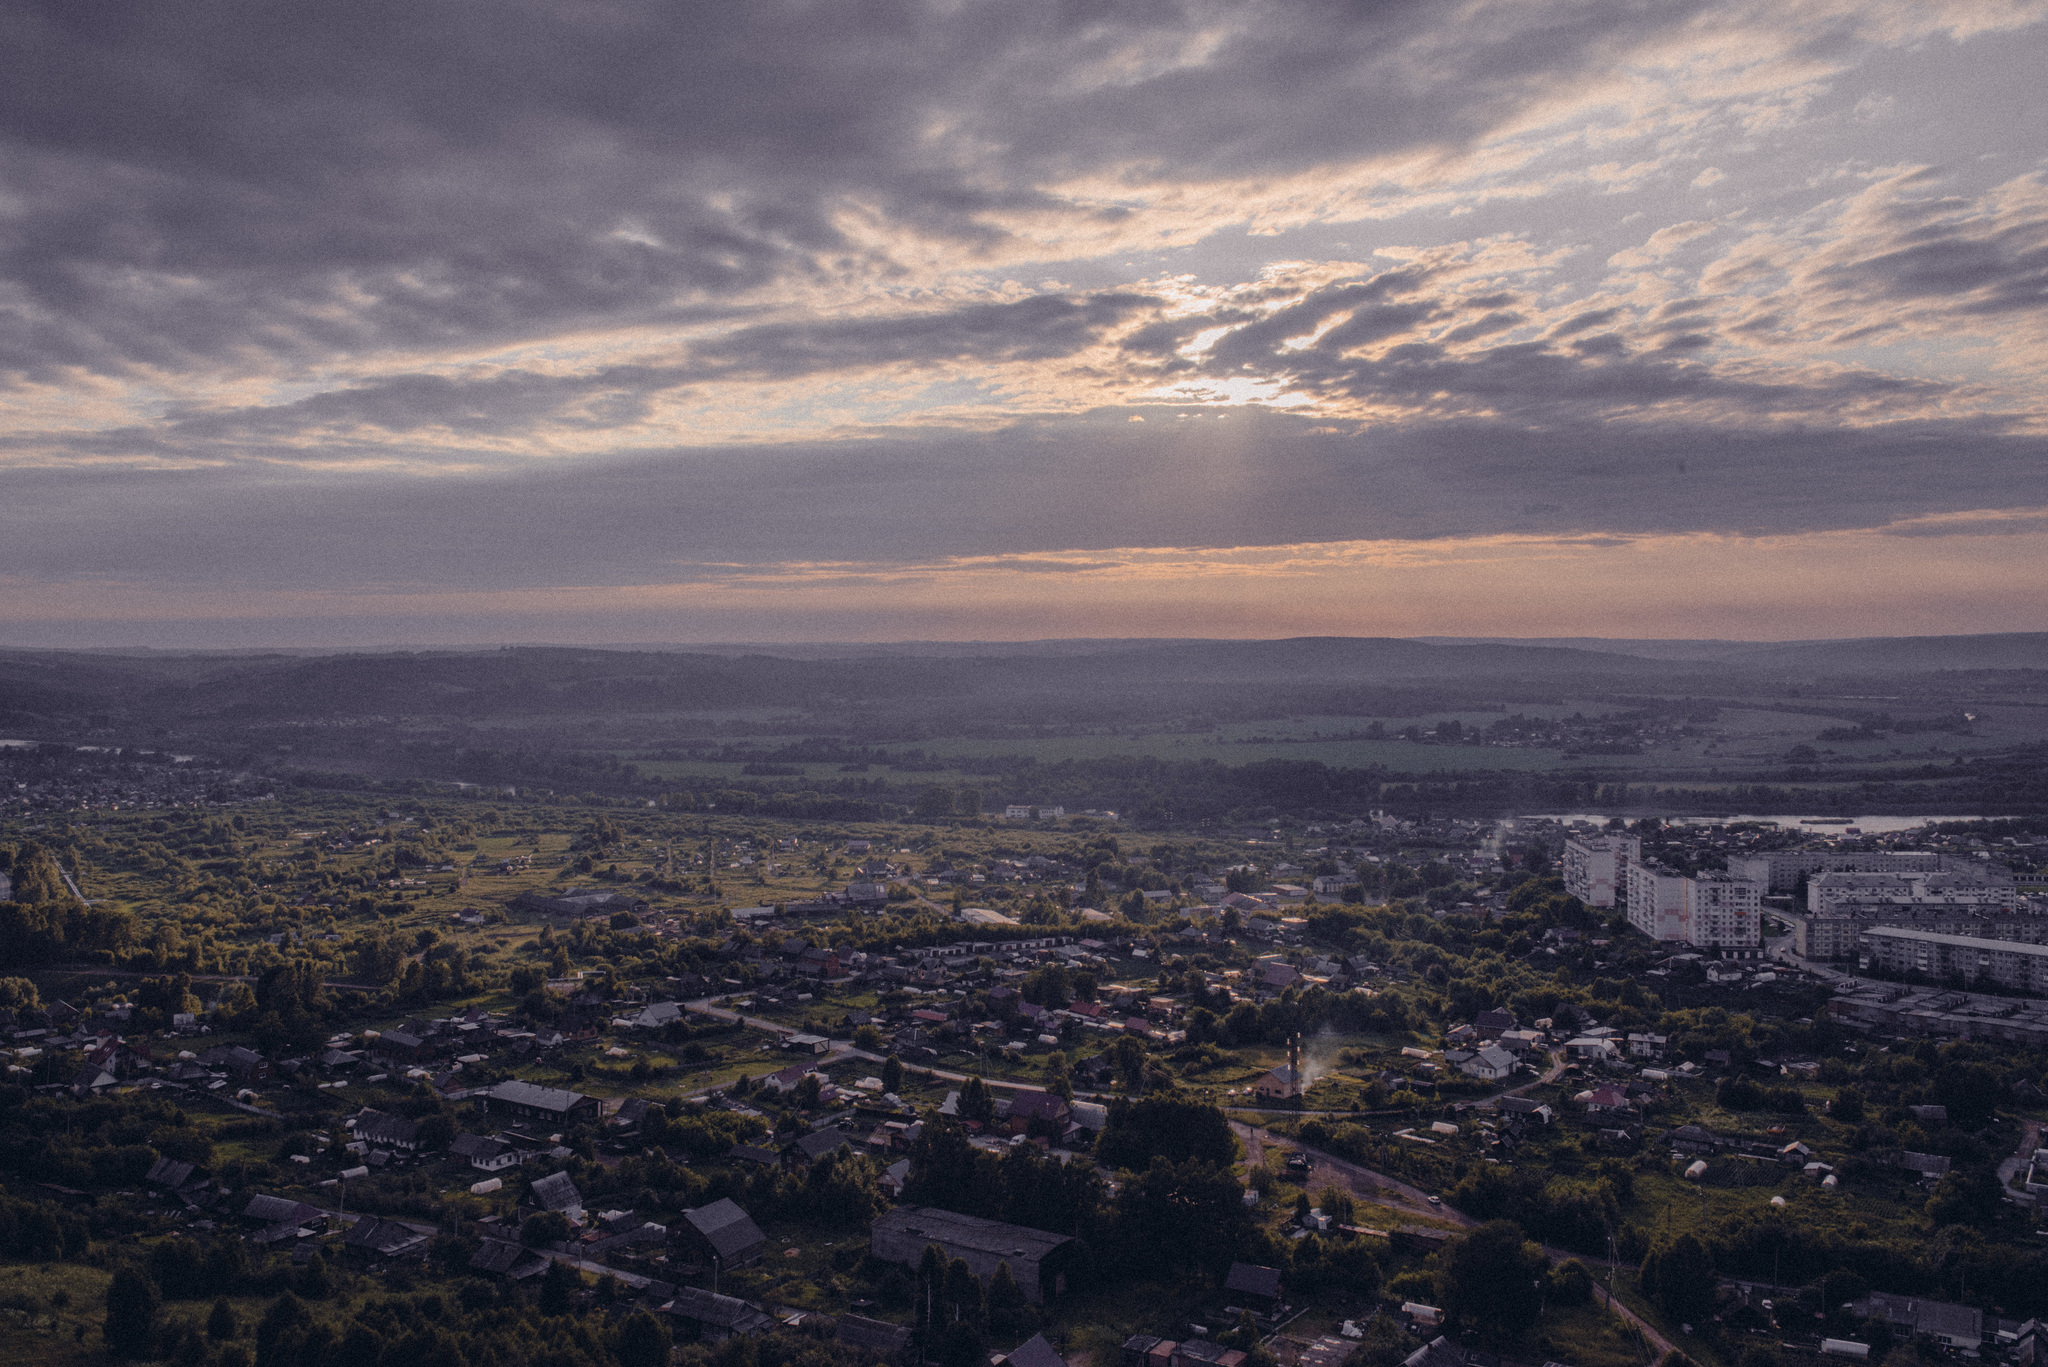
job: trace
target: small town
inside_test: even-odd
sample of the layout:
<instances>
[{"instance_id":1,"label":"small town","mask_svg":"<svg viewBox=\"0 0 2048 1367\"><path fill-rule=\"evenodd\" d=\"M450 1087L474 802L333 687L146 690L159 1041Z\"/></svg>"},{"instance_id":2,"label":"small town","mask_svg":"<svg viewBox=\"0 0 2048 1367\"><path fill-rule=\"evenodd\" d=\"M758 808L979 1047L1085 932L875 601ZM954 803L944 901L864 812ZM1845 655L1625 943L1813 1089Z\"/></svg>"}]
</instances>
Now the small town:
<instances>
[{"instance_id":1,"label":"small town","mask_svg":"<svg viewBox=\"0 0 2048 1367\"><path fill-rule=\"evenodd\" d=\"M0 0L0 1367L2048 1367L2048 0L369 0Z\"/></svg>"},{"instance_id":2,"label":"small town","mask_svg":"<svg viewBox=\"0 0 2048 1367\"><path fill-rule=\"evenodd\" d=\"M622 1363L751 1341L859 1361L1068 1364L1618 1367L1667 1355L1751 1367L1829 1356L2031 1361L2045 1254L2032 1231L2048 1171L2042 1060L2048 1053L2048 841L2023 822L1944 823L1873 835L1842 821L1363 817L1177 836L1029 803L921 822L850 826L498 800L246 799L19 820L1 843L10 956L5 1198L24 1330L149 1334L175 1360L276 1362L339 1351L430 1351L422 1334L471 1354L518 1322L551 1336L614 1335Z\"/></svg>"}]
</instances>

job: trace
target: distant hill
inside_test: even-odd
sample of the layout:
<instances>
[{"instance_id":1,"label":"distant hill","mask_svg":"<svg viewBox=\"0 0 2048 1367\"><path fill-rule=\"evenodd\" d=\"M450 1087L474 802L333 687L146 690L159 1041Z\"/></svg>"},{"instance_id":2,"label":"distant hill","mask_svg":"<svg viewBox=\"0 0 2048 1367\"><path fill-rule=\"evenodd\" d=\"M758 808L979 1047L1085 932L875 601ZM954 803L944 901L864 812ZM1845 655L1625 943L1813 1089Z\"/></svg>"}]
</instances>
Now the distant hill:
<instances>
[{"instance_id":1,"label":"distant hill","mask_svg":"<svg viewBox=\"0 0 2048 1367\"><path fill-rule=\"evenodd\" d=\"M2048 633L1790 642L1305 637L1263 641L1146 640L773 647L688 650L537 647L302 654L0 651L0 735L179 734L194 728L225 738L236 729L346 719L436 718L458 722L776 713L788 728L858 732L879 718L892 735L1009 734L1017 728L1140 724L1166 717L1314 715L1395 716L1466 705L1497 706L1614 693L1730 694L1824 681L1969 670L2048 670Z\"/></svg>"},{"instance_id":2,"label":"distant hill","mask_svg":"<svg viewBox=\"0 0 2048 1367\"><path fill-rule=\"evenodd\" d=\"M1437 645L1505 645L1563 649L1662 660L1728 664L1764 670L1871 673L1910 673L1949 670L2006 669L2048 669L2048 632L1944 636L1882 637L1780 642L1581 638L1416 638Z\"/></svg>"}]
</instances>

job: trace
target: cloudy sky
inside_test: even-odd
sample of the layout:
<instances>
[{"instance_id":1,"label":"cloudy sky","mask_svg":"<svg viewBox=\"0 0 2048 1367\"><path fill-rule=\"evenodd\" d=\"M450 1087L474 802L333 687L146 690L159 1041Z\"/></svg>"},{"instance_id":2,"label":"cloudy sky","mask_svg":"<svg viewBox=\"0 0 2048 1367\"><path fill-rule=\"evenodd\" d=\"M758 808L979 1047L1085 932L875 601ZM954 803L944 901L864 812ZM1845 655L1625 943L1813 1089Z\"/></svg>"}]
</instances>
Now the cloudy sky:
<instances>
[{"instance_id":1,"label":"cloudy sky","mask_svg":"<svg viewBox=\"0 0 2048 1367\"><path fill-rule=\"evenodd\" d=\"M2048 0L1451 0L1038 3L1033 0L255 4L11 0L0 21L0 645L158 645L1458 634L1773 637L2048 630Z\"/></svg>"}]
</instances>

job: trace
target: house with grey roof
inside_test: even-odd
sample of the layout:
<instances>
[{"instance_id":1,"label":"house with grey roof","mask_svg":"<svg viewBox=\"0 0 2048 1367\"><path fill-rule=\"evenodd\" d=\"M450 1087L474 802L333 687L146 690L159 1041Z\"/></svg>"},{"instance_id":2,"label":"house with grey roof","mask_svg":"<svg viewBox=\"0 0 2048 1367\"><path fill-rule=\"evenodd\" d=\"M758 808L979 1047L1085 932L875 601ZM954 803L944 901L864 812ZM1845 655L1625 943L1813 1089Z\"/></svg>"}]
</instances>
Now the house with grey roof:
<instances>
[{"instance_id":1,"label":"house with grey roof","mask_svg":"<svg viewBox=\"0 0 2048 1367\"><path fill-rule=\"evenodd\" d=\"M1067 1367L1067 1362L1040 1332L1008 1353L995 1358L996 1367Z\"/></svg>"},{"instance_id":2,"label":"house with grey roof","mask_svg":"<svg viewBox=\"0 0 2048 1367\"><path fill-rule=\"evenodd\" d=\"M559 1212L574 1217L584 1209L581 1195L567 1172L558 1172L531 1182L528 1192L528 1202L535 1210Z\"/></svg>"},{"instance_id":3,"label":"house with grey roof","mask_svg":"<svg viewBox=\"0 0 2048 1367\"><path fill-rule=\"evenodd\" d=\"M681 1288L671 1301L662 1307L663 1312L687 1323L704 1342L719 1342L734 1337L761 1332L773 1326L775 1322L771 1316L744 1301L700 1288Z\"/></svg>"},{"instance_id":4,"label":"house with grey roof","mask_svg":"<svg viewBox=\"0 0 2048 1367\"><path fill-rule=\"evenodd\" d=\"M835 1339L863 1350L885 1361L893 1362L904 1358L910 1348L913 1332L910 1327L850 1313L839 1316L835 1326Z\"/></svg>"},{"instance_id":5,"label":"house with grey roof","mask_svg":"<svg viewBox=\"0 0 2048 1367\"><path fill-rule=\"evenodd\" d=\"M700 1254L716 1258L718 1267L725 1269L749 1266L761 1259L766 1252L766 1237L745 1210L728 1197L685 1213L676 1229L682 1241Z\"/></svg>"},{"instance_id":6,"label":"house with grey roof","mask_svg":"<svg viewBox=\"0 0 2048 1367\"><path fill-rule=\"evenodd\" d=\"M597 1098L566 1090L544 1087L518 1080L506 1080L476 1094L487 1114L546 1121L564 1126L577 1123L594 1123L599 1117L599 1103Z\"/></svg>"},{"instance_id":7,"label":"house with grey roof","mask_svg":"<svg viewBox=\"0 0 2048 1367\"><path fill-rule=\"evenodd\" d=\"M344 1252L369 1260L423 1255L429 1239L428 1235L398 1221L369 1216L358 1219L343 1237Z\"/></svg>"},{"instance_id":8,"label":"house with grey roof","mask_svg":"<svg viewBox=\"0 0 2048 1367\"><path fill-rule=\"evenodd\" d=\"M466 1133L457 1136L450 1144L451 1155L466 1162L473 1169L483 1172L496 1172L518 1164L523 1156L520 1150L502 1138Z\"/></svg>"},{"instance_id":9,"label":"house with grey roof","mask_svg":"<svg viewBox=\"0 0 2048 1367\"><path fill-rule=\"evenodd\" d=\"M1852 1310L1867 1318L1883 1319L1895 1328L1907 1330L1911 1335L1930 1335L1948 1349L1974 1351L1982 1345L1984 1338L1984 1313L1977 1308L1919 1297L1872 1291L1864 1301L1852 1306Z\"/></svg>"},{"instance_id":10,"label":"house with grey roof","mask_svg":"<svg viewBox=\"0 0 2048 1367\"><path fill-rule=\"evenodd\" d=\"M545 1256L537 1254L517 1243L498 1239L485 1239L470 1259L469 1266L472 1270L515 1280L522 1280L544 1271L549 1261Z\"/></svg>"}]
</instances>

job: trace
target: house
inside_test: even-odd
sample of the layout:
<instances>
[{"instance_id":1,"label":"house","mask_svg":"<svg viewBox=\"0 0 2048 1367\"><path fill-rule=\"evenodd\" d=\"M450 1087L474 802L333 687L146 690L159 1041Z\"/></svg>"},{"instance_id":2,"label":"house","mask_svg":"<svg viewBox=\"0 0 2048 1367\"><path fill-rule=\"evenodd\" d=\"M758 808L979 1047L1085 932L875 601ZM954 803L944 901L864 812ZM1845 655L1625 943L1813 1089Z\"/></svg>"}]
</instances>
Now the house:
<instances>
[{"instance_id":1,"label":"house","mask_svg":"<svg viewBox=\"0 0 2048 1367\"><path fill-rule=\"evenodd\" d=\"M1282 1298L1282 1280L1278 1269L1233 1261L1226 1278L1225 1289L1234 1299L1262 1313L1269 1313L1278 1306Z\"/></svg>"},{"instance_id":2,"label":"house","mask_svg":"<svg viewBox=\"0 0 2048 1367\"><path fill-rule=\"evenodd\" d=\"M1733 1141L1695 1124L1687 1124L1670 1130L1663 1136L1664 1142L1676 1151L1699 1154L1713 1153L1729 1147Z\"/></svg>"},{"instance_id":3,"label":"house","mask_svg":"<svg viewBox=\"0 0 2048 1367\"><path fill-rule=\"evenodd\" d=\"M528 1202L536 1211L549 1211L562 1213L574 1219L582 1213L583 1206L581 1195L567 1172L558 1172L534 1181L528 1188Z\"/></svg>"},{"instance_id":4,"label":"house","mask_svg":"<svg viewBox=\"0 0 2048 1367\"><path fill-rule=\"evenodd\" d=\"M671 1301L661 1307L661 1311L685 1323L696 1337L706 1342L719 1342L769 1329L776 1323L771 1316L744 1301L700 1288L680 1288Z\"/></svg>"},{"instance_id":5,"label":"house","mask_svg":"<svg viewBox=\"0 0 2048 1367\"><path fill-rule=\"evenodd\" d=\"M184 1187L190 1182L195 1171L194 1163L160 1157L151 1167L145 1179L149 1185L162 1187L174 1191Z\"/></svg>"},{"instance_id":6,"label":"house","mask_svg":"<svg viewBox=\"0 0 2048 1367\"><path fill-rule=\"evenodd\" d=\"M1057 1137L1062 1133L1071 1116L1071 1106L1057 1094L1041 1091L1021 1090L1014 1093L1006 1118L1011 1134L1025 1134L1035 1131Z\"/></svg>"},{"instance_id":7,"label":"house","mask_svg":"<svg viewBox=\"0 0 2048 1367\"><path fill-rule=\"evenodd\" d=\"M840 1342L850 1345L886 1362L895 1362L905 1358L914 1333L910 1327L849 1313L838 1317L835 1328L835 1338Z\"/></svg>"},{"instance_id":8,"label":"house","mask_svg":"<svg viewBox=\"0 0 2048 1367\"><path fill-rule=\"evenodd\" d=\"M991 1277L1005 1263L1031 1303L1041 1304L1067 1290L1067 1276L1080 1257L1080 1246L1072 1237L929 1207L897 1207L879 1216L871 1225L871 1253L878 1259L917 1269L927 1247L937 1245L949 1259L963 1259L978 1277Z\"/></svg>"},{"instance_id":9,"label":"house","mask_svg":"<svg viewBox=\"0 0 2048 1367\"><path fill-rule=\"evenodd\" d=\"M606 1126L628 1134L637 1132L644 1123L648 1113L655 1103L646 1098L633 1097L623 1100L617 1109L606 1120Z\"/></svg>"},{"instance_id":10,"label":"house","mask_svg":"<svg viewBox=\"0 0 2048 1367\"><path fill-rule=\"evenodd\" d=\"M811 1062L792 1065L765 1076L762 1080L763 1086L780 1095L794 1093L804 1077L818 1072L821 1065ZM821 1076L821 1084L825 1079Z\"/></svg>"},{"instance_id":11,"label":"house","mask_svg":"<svg viewBox=\"0 0 2048 1367\"><path fill-rule=\"evenodd\" d=\"M1594 1090L1585 1095L1585 1103L1589 1113L1599 1113L1625 1111L1632 1109L1625 1094L1616 1088L1603 1087Z\"/></svg>"},{"instance_id":12,"label":"house","mask_svg":"<svg viewBox=\"0 0 2048 1367\"><path fill-rule=\"evenodd\" d=\"M464 1161L475 1170L488 1173L496 1172L518 1164L523 1157L519 1150L501 1138L464 1133L456 1137L450 1144L450 1154Z\"/></svg>"},{"instance_id":13,"label":"house","mask_svg":"<svg viewBox=\"0 0 2048 1367\"><path fill-rule=\"evenodd\" d=\"M1537 1030L1521 1029L1504 1031L1494 1042L1499 1047L1505 1049L1519 1057L1544 1052L1546 1041L1544 1035Z\"/></svg>"},{"instance_id":14,"label":"house","mask_svg":"<svg viewBox=\"0 0 2048 1367\"><path fill-rule=\"evenodd\" d=\"M995 1355L992 1359L992 1367L1067 1367L1066 1361L1040 1332L1007 1354Z\"/></svg>"},{"instance_id":15,"label":"house","mask_svg":"<svg viewBox=\"0 0 2048 1367\"><path fill-rule=\"evenodd\" d=\"M517 1243L499 1239L485 1238L467 1264L472 1270L515 1280L522 1280L545 1271L550 1259L529 1250Z\"/></svg>"},{"instance_id":16,"label":"house","mask_svg":"<svg viewBox=\"0 0 2048 1367\"><path fill-rule=\"evenodd\" d=\"M783 1161L792 1166L806 1167L825 1155L835 1153L842 1147L855 1142L851 1136L835 1127L828 1126L801 1136L784 1147L781 1154Z\"/></svg>"},{"instance_id":17,"label":"house","mask_svg":"<svg viewBox=\"0 0 2048 1367\"><path fill-rule=\"evenodd\" d=\"M1555 1112L1547 1105L1538 1103L1526 1097L1514 1096L1502 1096L1494 1104L1500 1113L1524 1118L1532 1123L1549 1124L1555 1119Z\"/></svg>"},{"instance_id":18,"label":"house","mask_svg":"<svg viewBox=\"0 0 2048 1367\"><path fill-rule=\"evenodd\" d=\"M517 1080L509 1080L496 1084L478 1095L486 1114L505 1114L521 1119L537 1119L565 1126L578 1123L595 1123L599 1116L599 1104L597 1098L570 1091L543 1087Z\"/></svg>"},{"instance_id":19,"label":"house","mask_svg":"<svg viewBox=\"0 0 2048 1367\"><path fill-rule=\"evenodd\" d=\"M1481 1039L1490 1040L1497 1039L1504 1033L1518 1028L1518 1021L1511 1011L1497 1008L1478 1013L1473 1022L1473 1027Z\"/></svg>"},{"instance_id":20,"label":"house","mask_svg":"<svg viewBox=\"0 0 2048 1367\"><path fill-rule=\"evenodd\" d=\"M686 1211L675 1229L679 1241L716 1261L718 1267L728 1269L750 1266L765 1256L766 1237L745 1210L728 1197L693 1210Z\"/></svg>"},{"instance_id":21,"label":"house","mask_svg":"<svg viewBox=\"0 0 2048 1367\"><path fill-rule=\"evenodd\" d=\"M430 1237L398 1221L363 1215L343 1237L343 1252L368 1260L424 1255Z\"/></svg>"},{"instance_id":22,"label":"house","mask_svg":"<svg viewBox=\"0 0 2048 1367\"><path fill-rule=\"evenodd\" d=\"M259 1053L241 1046L229 1046L206 1051L200 1062L223 1068L236 1080L245 1084L269 1080L273 1075L273 1068L269 1060Z\"/></svg>"},{"instance_id":23,"label":"house","mask_svg":"<svg viewBox=\"0 0 2048 1367\"><path fill-rule=\"evenodd\" d=\"M1918 1173L1923 1179L1930 1181L1948 1173L1952 1162L1947 1156L1925 1154L1912 1151L1902 1151L1896 1160L1897 1166Z\"/></svg>"},{"instance_id":24,"label":"house","mask_svg":"<svg viewBox=\"0 0 2048 1367\"><path fill-rule=\"evenodd\" d=\"M832 1043L827 1037L809 1034L797 1033L786 1037L780 1042L783 1052L802 1053L816 1055L828 1052Z\"/></svg>"},{"instance_id":25,"label":"house","mask_svg":"<svg viewBox=\"0 0 2048 1367\"><path fill-rule=\"evenodd\" d=\"M1299 1099L1303 1094L1305 1089L1302 1073L1293 1063L1281 1065L1258 1078L1253 1084L1255 1093L1263 1100Z\"/></svg>"},{"instance_id":26,"label":"house","mask_svg":"<svg viewBox=\"0 0 2048 1367\"><path fill-rule=\"evenodd\" d=\"M373 1146L415 1153L422 1147L420 1122L392 1115L367 1107L345 1122L358 1141Z\"/></svg>"},{"instance_id":27,"label":"house","mask_svg":"<svg viewBox=\"0 0 2048 1367\"><path fill-rule=\"evenodd\" d=\"M97 1094L118 1085L119 1079L103 1068L88 1066L73 1076L69 1084L70 1089L75 1096L83 1097L89 1094Z\"/></svg>"},{"instance_id":28,"label":"house","mask_svg":"<svg viewBox=\"0 0 2048 1367\"><path fill-rule=\"evenodd\" d=\"M684 1011L678 1003L671 1001L648 1004L639 1012L627 1019L635 1028L652 1029L665 1027L683 1019Z\"/></svg>"},{"instance_id":29,"label":"house","mask_svg":"<svg viewBox=\"0 0 2048 1367\"><path fill-rule=\"evenodd\" d=\"M1498 1081L1511 1077L1516 1065L1515 1057L1510 1053L1494 1044L1489 1044L1458 1065L1461 1072L1483 1081Z\"/></svg>"},{"instance_id":30,"label":"house","mask_svg":"<svg viewBox=\"0 0 2048 1367\"><path fill-rule=\"evenodd\" d=\"M1301 974L1293 966L1283 962L1269 962L1260 966L1258 982L1261 986L1269 991L1280 992L1301 982Z\"/></svg>"},{"instance_id":31,"label":"house","mask_svg":"<svg viewBox=\"0 0 2048 1367\"><path fill-rule=\"evenodd\" d=\"M1668 1045L1668 1037L1650 1033L1632 1033L1627 1036L1628 1053L1632 1057L1655 1059L1662 1058Z\"/></svg>"},{"instance_id":32,"label":"house","mask_svg":"<svg viewBox=\"0 0 2048 1367\"><path fill-rule=\"evenodd\" d=\"M372 1053L388 1062L401 1064L420 1062L433 1057L437 1051L431 1042L422 1036L405 1030L388 1030L380 1033L370 1046Z\"/></svg>"},{"instance_id":33,"label":"house","mask_svg":"<svg viewBox=\"0 0 2048 1367\"><path fill-rule=\"evenodd\" d=\"M243 1218L261 1226L260 1230L248 1236L251 1242L264 1245L290 1243L325 1228L327 1216L325 1212L306 1204L279 1197L260 1194L252 1197L243 1210Z\"/></svg>"},{"instance_id":34,"label":"house","mask_svg":"<svg viewBox=\"0 0 2048 1367\"><path fill-rule=\"evenodd\" d=\"M1912 1335L1929 1335L1951 1350L1977 1351L1984 1342L1984 1316L1981 1310L1963 1305L1883 1292L1872 1291L1863 1302L1852 1304L1851 1309L1866 1318L1883 1319L1897 1329L1905 1329Z\"/></svg>"}]
</instances>

